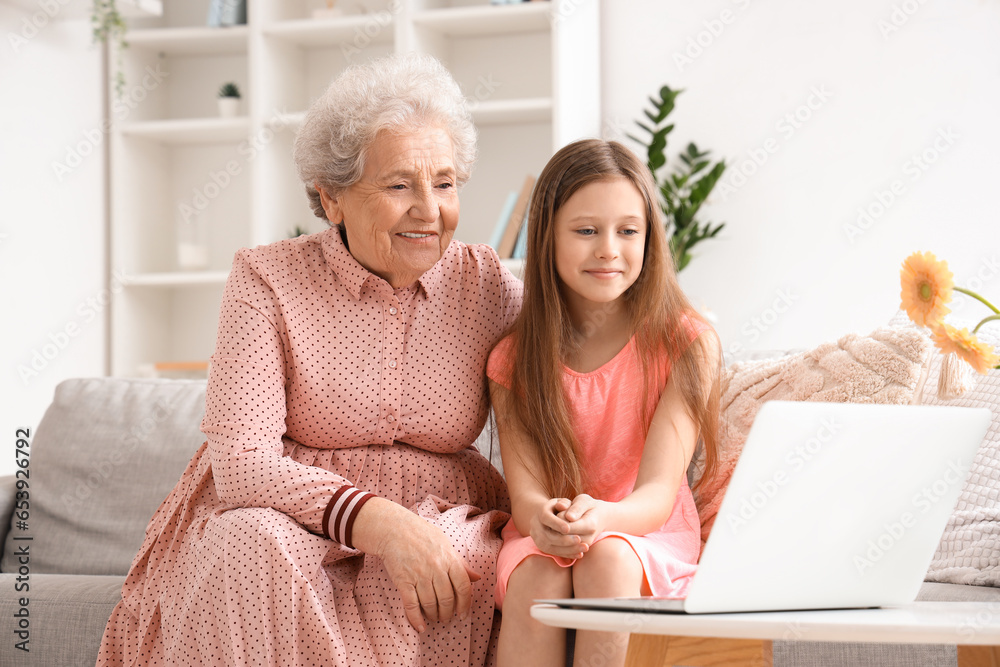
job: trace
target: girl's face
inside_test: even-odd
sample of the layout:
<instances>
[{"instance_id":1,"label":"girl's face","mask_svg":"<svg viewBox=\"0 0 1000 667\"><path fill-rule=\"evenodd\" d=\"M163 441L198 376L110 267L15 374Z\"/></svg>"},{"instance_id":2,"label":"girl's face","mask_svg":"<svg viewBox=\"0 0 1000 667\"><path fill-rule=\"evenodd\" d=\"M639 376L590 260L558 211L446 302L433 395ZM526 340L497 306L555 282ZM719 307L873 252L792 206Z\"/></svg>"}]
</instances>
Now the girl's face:
<instances>
[{"instance_id":1,"label":"girl's face","mask_svg":"<svg viewBox=\"0 0 1000 667\"><path fill-rule=\"evenodd\" d=\"M556 271L565 287L570 309L614 302L637 280L642 268L647 225L644 200L637 188L624 177L591 182L577 190L556 213L554 222Z\"/></svg>"}]
</instances>

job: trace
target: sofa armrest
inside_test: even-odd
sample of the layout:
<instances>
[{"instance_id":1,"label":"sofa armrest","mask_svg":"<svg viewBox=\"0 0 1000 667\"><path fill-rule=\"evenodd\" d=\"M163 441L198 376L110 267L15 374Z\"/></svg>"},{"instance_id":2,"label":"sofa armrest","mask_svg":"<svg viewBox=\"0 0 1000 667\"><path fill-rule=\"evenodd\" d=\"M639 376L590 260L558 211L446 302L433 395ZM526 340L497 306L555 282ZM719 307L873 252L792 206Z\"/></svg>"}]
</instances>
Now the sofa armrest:
<instances>
[{"instance_id":1,"label":"sofa armrest","mask_svg":"<svg viewBox=\"0 0 1000 667\"><path fill-rule=\"evenodd\" d=\"M3 549L9 529L11 517L14 507L16 495L16 478L12 475L0 477L0 557L2 557Z\"/></svg>"}]
</instances>

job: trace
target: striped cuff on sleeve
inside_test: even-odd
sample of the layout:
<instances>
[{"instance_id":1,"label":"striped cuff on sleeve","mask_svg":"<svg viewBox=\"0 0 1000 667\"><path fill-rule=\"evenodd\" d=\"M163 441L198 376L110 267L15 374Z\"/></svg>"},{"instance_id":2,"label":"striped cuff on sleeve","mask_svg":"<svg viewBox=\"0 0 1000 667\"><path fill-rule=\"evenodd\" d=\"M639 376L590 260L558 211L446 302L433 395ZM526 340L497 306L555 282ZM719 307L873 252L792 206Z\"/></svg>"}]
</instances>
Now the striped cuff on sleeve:
<instances>
[{"instance_id":1,"label":"striped cuff on sleeve","mask_svg":"<svg viewBox=\"0 0 1000 667\"><path fill-rule=\"evenodd\" d=\"M353 549L352 536L352 528L358 512L367 501L375 497L375 494L360 490L348 484L337 489L326 508L322 524L325 536L338 542Z\"/></svg>"}]
</instances>

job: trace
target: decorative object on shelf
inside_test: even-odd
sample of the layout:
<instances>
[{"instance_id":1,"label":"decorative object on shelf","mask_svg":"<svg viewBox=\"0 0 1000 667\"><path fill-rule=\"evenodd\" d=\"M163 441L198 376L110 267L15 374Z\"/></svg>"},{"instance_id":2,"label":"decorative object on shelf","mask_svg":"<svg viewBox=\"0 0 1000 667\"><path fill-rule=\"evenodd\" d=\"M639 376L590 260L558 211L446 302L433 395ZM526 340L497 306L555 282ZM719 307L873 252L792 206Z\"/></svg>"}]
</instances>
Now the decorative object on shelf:
<instances>
[{"instance_id":1,"label":"decorative object on shelf","mask_svg":"<svg viewBox=\"0 0 1000 667\"><path fill-rule=\"evenodd\" d=\"M343 15L342 9L335 7L336 0L326 0L324 7L313 8L311 15L315 19L326 19L338 17Z\"/></svg>"},{"instance_id":2,"label":"decorative object on shelf","mask_svg":"<svg viewBox=\"0 0 1000 667\"><path fill-rule=\"evenodd\" d=\"M118 10L116 0L93 0L91 15L92 35L95 43L109 43L109 38L116 47L116 61L114 79L116 98L120 100L124 94L125 81L122 58L122 52L128 45L124 38L127 28L126 22Z\"/></svg>"},{"instance_id":3,"label":"decorative object on shelf","mask_svg":"<svg viewBox=\"0 0 1000 667\"><path fill-rule=\"evenodd\" d=\"M531 193L536 179L533 175L527 175L523 183L522 188L508 217L498 244L495 248L501 260L515 257L515 250L517 246L518 239L525 222Z\"/></svg>"},{"instance_id":4,"label":"decorative object on shelf","mask_svg":"<svg viewBox=\"0 0 1000 667\"><path fill-rule=\"evenodd\" d=\"M938 387L938 396L944 399L957 398L975 386L972 371L985 375L991 369L1000 368L1000 358L992 346L978 339L975 335L981 327L991 321L1000 321L1000 309L975 292L953 285L953 275L944 260L938 260L931 252L914 252L903 262L901 272L901 306L915 324L930 329L933 341L944 356ZM951 311L946 304L951 301L953 292L959 292L978 300L993 312L974 325L971 333L967 327L959 328L946 323L944 319Z\"/></svg>"},{"instance_id":5,"label":"decorative object on shelf","mask_svg":"<svg viewBox=\"0 0 1000 667\"><path fill-rule=\"evenodd\" d=\"M218 103L220 116L224 118L232 118L239 115L241 94L237 86L234 82L227 82L221 86L218 95Z\"/></svg>"},{"instance_id":6,"label":"decorative object on shelf","mask_svg":"<svg viewBox=\"0 0 1000 667\"><path fill-rule=\"evenodd\" d=\"M715 237L726 225L722 222L714 227L709 221L703 224L695 217L725 170L724 160L711 165L708 151L700 151L692 141L679 155L682 165L665 174L659 172L666 164L667 135L674 129L674 124L664 124L667 117L674 109L675 99L683 90L673 90L665 85L659 91L660 98L649 97L653 110L643 110L651 125L636 120L637 125L650 134L648 142L629 134L629 138L640 144L646 149L647 163L661 196L660 205L665 217L665 223L677 272L684 269L692 258L690 251L695 245L703 240Z\"/></svg>"},{"instance_id":7,"label":"decorative object on shelf","mask_svg":"<svg viewBox=\"0 0 1000 667\"><path fill-rule=\"evenodd\" d=\"M200 214L178 216L176 227L177 241L177 264L179 269L183 271L198 271L207 269L209 264L208 235L206 222Z\"/></svg>"},{"instance_id":8,"label":"decorative object on shelf","mask_svg":"<svg viewBox=\"0 0 1000 667\"><path fill-rule=\"evenodd\" d=\"M246 0L211 0L209 4L207 23L208 27L225 27L237 25L245 25L247 22L247 13Z\"/></svg>"}]
</instances>

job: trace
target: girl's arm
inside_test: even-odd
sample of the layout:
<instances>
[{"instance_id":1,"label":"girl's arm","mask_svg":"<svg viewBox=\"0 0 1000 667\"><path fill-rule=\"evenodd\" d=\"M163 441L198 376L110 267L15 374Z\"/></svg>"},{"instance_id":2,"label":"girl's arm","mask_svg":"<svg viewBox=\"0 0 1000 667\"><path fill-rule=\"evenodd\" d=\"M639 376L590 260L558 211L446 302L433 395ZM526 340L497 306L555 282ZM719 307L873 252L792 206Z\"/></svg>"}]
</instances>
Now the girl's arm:
<instances>
[{"instance_id":1,"label":"girl's arm","mask_svg":"<svg viewBox=\"0 0 1000 667\"><path fill-rule=\"evenodd\" d=\"M490 394L501 399L493 401L505 478L508 486L514 523L519 533L524 536L531 536L540 550L547 554L569 558L580 558L586 549L579 535L570 534L570 524L558 515L569 508L572 502L565 498L551 498L532 473L532 469L538 469L539 463L531 448L527 437L504 407L510 403L505 399L510 390L490 379Z\"/></svg>"},{"instance_id":2,"label":"girl's arm","mask_svg":"<svg viewBox=\"0 0 1000 667\"><path fill-rule=\"evenodd\" d=\"M644 535L660 528L670 516L683 478L685 477L699 437L697 424L687 411L684 400L677 385L670 377L655 410L647 436L633 492L618 502L598 501L586 495L578 496L563 516L571 525L570 533L580 535L586 545L590 545L600 532L613 531L634 535ZM711 370L704 379L701 396L708 397L721 356L718 340L713 331L709 330L699 335L702 345L697 348L700 365Z\"/></svg>"}]
</instances>

